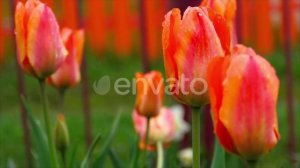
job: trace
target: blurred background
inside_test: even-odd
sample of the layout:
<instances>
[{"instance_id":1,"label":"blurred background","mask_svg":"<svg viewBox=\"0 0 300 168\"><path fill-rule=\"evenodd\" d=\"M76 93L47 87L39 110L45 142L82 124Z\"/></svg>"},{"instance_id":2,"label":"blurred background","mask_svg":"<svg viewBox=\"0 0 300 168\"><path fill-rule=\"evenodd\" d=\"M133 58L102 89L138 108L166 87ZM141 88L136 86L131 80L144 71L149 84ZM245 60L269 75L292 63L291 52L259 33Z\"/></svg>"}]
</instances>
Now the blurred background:
<instances>
[{"instance_id":1,"label":"blurred background","mask_svg":"<svg viewBox=\"0 0 300 168\"><path fill-rule=\"evenodd\" d=\"M72 143L71 147L78 146L78 158L82 158L86 150L86 144L90 143L93 136L101 131L105 137L109 133L112 121L119 110L123 111L120 126L112 144L125 163L129 161L127 153L136 136L133 128L131 116L135 101L135 95L118 95L112 90L104 95L98 95L93 88L93 84L107 74L112 82L119 78L127 78L131 80L138 71L158 70L164 73L161 38L162 24L165 15L171 8L178 7L183 12L187 6L198 6L202 0L52 0L40 0L50 6L54 12L61 27L69 27L75 29L84 28L86 35L84 54L84 59L82 67L82 83L67 92L65 102L66 120L68 124ZM281 134L281 140L275 149L261 160L266 167L290 167L289 155L300 161L300 41L300 0L237 0L236 27L238 38L238 42L254 48L257 53L269 60L276 70L281 82L278 104L279 129ZM21 72L16 62L16 53L14 41L13 15L16 1L12 0L0 0L0 168L13 166L26 167L32 163L30 157L30 139L26 117L19 100L20 94L28 96L34 112L39 115L42 108L40 104L40 95L38 89L38 84L35 79ZM59 101L57 92L52 88L48 86L49 102L51 111L56 112ZM237 157L228 155L226 159L229 166L244 165ZM169 106L177 103L170 97L166 97L165 104ZM189 140L188 135L184 142L177 146L186 146Z\"/></svg>"}]
</instances>

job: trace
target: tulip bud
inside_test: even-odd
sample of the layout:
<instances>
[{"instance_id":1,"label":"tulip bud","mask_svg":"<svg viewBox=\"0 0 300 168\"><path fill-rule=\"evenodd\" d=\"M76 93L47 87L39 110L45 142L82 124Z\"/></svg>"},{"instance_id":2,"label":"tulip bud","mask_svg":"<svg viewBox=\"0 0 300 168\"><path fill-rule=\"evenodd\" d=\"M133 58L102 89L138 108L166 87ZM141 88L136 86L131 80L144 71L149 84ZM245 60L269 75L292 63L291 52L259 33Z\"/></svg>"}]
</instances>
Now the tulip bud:
<instances>
[{"instance_id":1,"label":"tulip bud","mask_svg":"<svg viewBox=\"0 0 300 168\"><path fill-rule=\"evenodd\" d=\"M15 14L16 36L16 41L18 53L17 56L19 64L23 70L41 80L43 80L50 75L55 72L62 62L67 54L67 52L60 37L59 28L58 24L54 15L50 8L43 3L37 0L27 0L24 6L20 1L17 5Z\"/></svg>"},{"instance_id":2,"label":"tulip bud","mask_svg":"<svg viewBox=\"0 0 300 168\"><path fill-rule=\"evenodd\" d=\"M65 28L64 28L61 33L62 39L68 51L68 54L66 58L56 72L49 77L47 79L49 84L59 89L65 89L73 86L77 84L80 80L80 67L82 58L82 54L84 39L84 31L82 30L72 31L71 29Z\"/></svg>"},{"instance_id":3,"label":"tulip bud","mask_svg":"<svg viewBox=\"0 0 300 168\"><path fill-rule=\"evenodd\" d=\"M160 110L159 115L155 117L151 118L149 128L149 143L147 147L147 149L151 149L156 142L162 142L167 143L173 140L176 130L175 120L173 112L169 109L162 107ZM146 130L147 120L144 116L139 115L139 114L135 109L132 115L135 130L138 134L140 138L140 147L145 149L144 144L146 134Z\"/></svg>"},{"instance_id":4,"label":"tulip bud","mask_svg":"<svg viewBox=\"0 0 300 168\"><path fill-rule=\"evenodd\" d=\"M188 167L192 167L193 159L193 153L192 148L186 148L181 150L180 150L178 154L178 158L182 167L186 168Z\"/></svg>"},{"instance_id":5,"label":"tulip bud","mask_svg":"<svg viewBox=\"0 0 300 168\"><path fill-rule=\"evenodd\" d=\"M208 98L206 78L206 71L207 65L211 59L217 56L224 56L227 51L230 41L226 38L230 38L227 24L220 24L216 23L223 17L213 13L204 7L188 7L182 17L180 13L179 9L174 9L167 14L163 23L163 32L162 39L164 54L164 64L170 87L170 90L175 98L182 103L195 107L200 106L208 102Z\"/></svg>"},{"instance_id":6,"label":"tulip bud","mask_svg":"<svg viewBox=\"0 0 300 168\"><path fill-rule=\"evenodd\" d=\"M68 147L70 142L69 141L69 135L67 126L65 122L64 115L62 114L58 114L57 118L57 122L55 128L55 143L57 150L63 153L67 150Z\"/></svg>"},{"instance_id":7,"label":"tulip bud","mask_svg":"<svg viewBox=\"0 0 300 168\"><path fill-rule=\"evenodd\" d=\"M138 113L143 116L148 117L153 117L158 115L161 107L162 105L164 94L164 88L163 79L161 73L157 71L152 71L150 72L145 74L137 73L136 76L136 104L135 106Z\"/></svg>"},{"instance_id":8,"label":"tulip bud","mask_svg":"<svg viewBox=\"0 0 300 168\"><path fill-rule=\"evenodd\" d=\"M270 151L277 143L280 137L278 129L276 106L279 86L279 82L274 69L264 58L256 54L252 49L237 45L234 49L232 57L219 57L212 60L208 67L207 75L212 112L215 132L222 146L228 151L236 154L248 160L255 160L260 156Z\"/></svg>"}]
</instances>

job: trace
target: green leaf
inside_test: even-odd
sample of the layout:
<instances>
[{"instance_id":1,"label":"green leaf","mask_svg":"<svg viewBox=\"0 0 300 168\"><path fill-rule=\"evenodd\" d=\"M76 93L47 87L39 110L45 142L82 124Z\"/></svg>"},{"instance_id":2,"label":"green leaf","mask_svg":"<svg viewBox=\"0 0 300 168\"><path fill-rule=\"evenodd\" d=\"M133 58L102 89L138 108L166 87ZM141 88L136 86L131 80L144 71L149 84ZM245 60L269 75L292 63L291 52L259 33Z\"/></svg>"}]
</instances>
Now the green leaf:
<instances>
[{"instance_id":1,"label":"green leaf","mask_svg":"<svg viewBox=\"0 0 300 168\"><path fill-rule=\"evenodd\" d=\"M28 115L31 130L31 134L33 142L35 149L36 158L38 167L47 168L51 168L50 154L48 146L48 143L45 132L44 131L42 128L41 123L37 120L36 120L28 103L25 98L26 97L21 96L22 102L25 108Z\"/></svg>"},{"instance_id":2,"label":"green leaf","mask_svg":"<svg viewBox=\"0 0 300 168\"><path fill-rule=\"evenodd\" d=\"M114 168L124 168L124 164L123 163L119 157L111 147L109 149L109 155L111 159L112 163L114 166Z\"/></svg>"},{"instance_id":3,"label":"green leaf","mask_svg":"<svg viewBox=\"0 0 300 168\"><path fill-rule=\"evenodd\" d=\"M226 167L225 162L225 153L219 142L217 138L216 137L215 142L214 152L213 161L211 167L212 168L224 168Z\"/></svg>"},{"instance_id":4,"label":"green leaf","mask_svg":"<svg viewBox=\"0 0 300 168\"><path fill-rule=\"evenodd\" d=\"M71 153L68 163L68 168L76 168L76 162L75 158L77 151L77 145L75 145L72 150Z\"/></svg>"},{"instance_id":5,"label":"green leaf","mask_svg":"<svg viewBox=\"0 0 300 168\"><path fill-rule=\"evenodd\" d=\"M104 142L100 150L99 156L96 160L94 167L98 167L102 165L103 165L103 163L108 152L109 152L109 148L112 142L114 137L115 137L116 132L120 121L121 115L122 114L121 111L119 111L113 123L110 133L108 137Z\"/></svg>"},{"instance_id":6,"label":"green leaf","mask_svg":"<svg viewBox=\"0 0 300 168\"><path fill-rule=\"evenodd\" d=\"M101 134L98 134L94 140L91 146L90 146L88 151L86 155L85 156L85 157L82 162L80 168L87 168L91 167L89 165L90 158L93 151L100 140L101 138Z\"/></svg>"},{"instance_id":7,"label":"green leaf","mask_svg":"<svg viewBox=\"0 0 300 168\"><path fill-rule=\"evenodd\" d=\"M132 168L137 168L137 164L140 152L138 145L138 138L136 137L134 141L134 144L132 146L132 153L131 151L132 155L131 156L130 163L129 167Z\"/></svg>"}]
</instances>

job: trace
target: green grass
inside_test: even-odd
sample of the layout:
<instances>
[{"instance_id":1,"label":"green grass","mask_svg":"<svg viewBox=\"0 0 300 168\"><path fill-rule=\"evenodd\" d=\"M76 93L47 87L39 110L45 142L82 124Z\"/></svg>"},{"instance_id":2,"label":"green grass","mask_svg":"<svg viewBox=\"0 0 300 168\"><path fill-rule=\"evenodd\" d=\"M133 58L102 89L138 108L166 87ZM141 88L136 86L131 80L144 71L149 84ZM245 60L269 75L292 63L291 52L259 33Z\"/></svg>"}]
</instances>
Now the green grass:
<instances>
[{"instance_id":1,"label":"green grass","mask_svg":"<svg viewBox=\"0 0 300 168\"><path fill-rule=\"evenodd\" d=\"M113 81L120 77L132 79L136 71L141 71L141 66L138 54L128 58L119 59L111 53L106 53L103 59L96 59L90 52L87 56L88 61L89 91L90 89L93 133L94 137L99 132L103 133L104 138L108 135L111 125L116 113L121 110L123 114L119 128L113 142L113 147L125 162L129 163L129 156L128 152L135 138L131 118L131 114L135 100L135 96L130 94L125 96L121 96L112 91L105 95L97 95L93 90L93 82L98 80L103 76L108 75ZM23 136L20 121L19 105L18 98L15 67L14 59L11 54L8 58L0 71L0 164L0 168L6 167L8 160L12 160L21 167L25 164L26 160L24 154ZM279 50L277 53L267 58L276 69L281 81L280 92L278 103L278 109L279 127L281 135L281 140L275 149L261 159L260 163L264 168L289 167L289 162L287 159L287 121L285 97L285 88L287 87L284 81L285 73L284 58ZM75 88L71 89L67 92L65 106L66 118L69 128L72 146L78 145L78 160L83 158L86 149L84 143L83 121L80 85ZM294 67L295 84L294 88L296 111L296 119L297 142L300 142L299 127L300 129L300 107L298 102L300 102L300 78L300 66L298 65L300 61L299 53L295 53L293 61ZM37 80L27 75L25 75L27 94L34 112L40 117L42 108L40 104L40 98ZM56 113L58 104L58 95L53 88L48 87L51 112ZM235 156L231 156L227 155L227 165L233 168L236 163L240 166L246 164ZM164 72L162 60L155 62L152 68ZM176 103L172 98L168 96L166 102L168 105ZM298 143L298 153L300 151Z\"/></svg>"}]
</instances>

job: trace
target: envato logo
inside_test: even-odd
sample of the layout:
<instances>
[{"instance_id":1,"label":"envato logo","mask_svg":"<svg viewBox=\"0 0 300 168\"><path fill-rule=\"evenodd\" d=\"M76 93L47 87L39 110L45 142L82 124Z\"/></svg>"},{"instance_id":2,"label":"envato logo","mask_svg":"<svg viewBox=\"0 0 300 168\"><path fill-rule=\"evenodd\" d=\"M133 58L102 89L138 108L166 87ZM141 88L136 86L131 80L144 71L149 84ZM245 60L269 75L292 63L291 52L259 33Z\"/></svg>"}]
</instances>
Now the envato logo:
<instances>
[{"instance_id":1,"label":"envato logo","mask_svg":"<svg viewBox=\"0 0 300 168\"><path fill-rule=\"evenodd\" d=\"M158 84L154 84L154 83L148 79L144 78L135 79L119 78L113 82L108 75L102 77L98 80L93 82L93 89L97 95L103 95L107 94L112 91L119 95L127 95L129 94L136 95L137 91L136 86L140 81L144 86L146 85L150 87L144 87L144 93L147 93L149 88L155 94L159 94L161 86L165 86L164 90L167 95L179 94L186 95L190 94L195 95L202 95L206 93L208 88L207 81L202 78L196 78L190 79L184 76L186 75L181 75L179 79L173 78L169 78L164 81L162 79Z\"/></svg>"}]
</instances>

